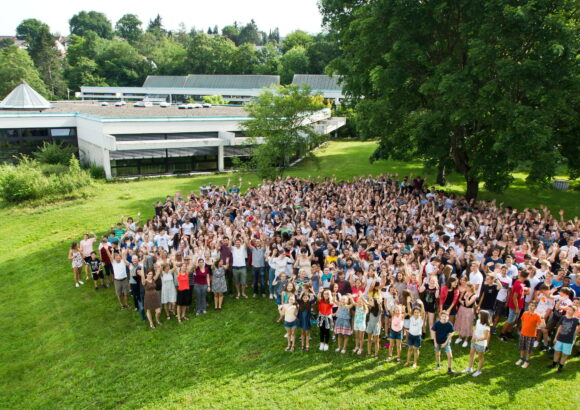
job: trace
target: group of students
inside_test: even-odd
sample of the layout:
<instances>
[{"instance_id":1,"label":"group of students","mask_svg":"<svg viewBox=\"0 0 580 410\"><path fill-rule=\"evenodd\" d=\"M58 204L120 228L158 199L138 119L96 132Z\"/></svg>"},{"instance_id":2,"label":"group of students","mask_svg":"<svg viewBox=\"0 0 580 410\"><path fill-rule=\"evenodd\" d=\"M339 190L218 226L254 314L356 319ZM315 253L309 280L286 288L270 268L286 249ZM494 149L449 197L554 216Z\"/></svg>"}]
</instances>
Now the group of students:
<instances>
[{"instance_id":1,"label":"group of students","mask_svg":"<svg viewBox=\"0 0 580 410\"><path fill-rule=\"evenodd\" d=\"M566 220L562 211L557 219L545 208L519 211L490 202L473 202L425 187L425 181L419 177L399 179L396 174L339 181L334 178L280 178L255 186L240 179L237 185L215 186L201 194L178 192L155 204L155 215L145 221L121 218L101 240L97 251L92 250L97 237L92 233L70 249L75 285L82 285L82 268L92 273L96 290L113 282L121 310L128 308L128 295L151 327L159 326L162 308L167 320L185 321L195 295L196 314L206 313L208 294L213 295L214 309L220 310L227 291L238 299L247 297L247 286L253 287L253 296L274 298L287 329L287 350L295 350L296 329L301 329L301 347L308 351L312 324L320 333L320 350L329 350L331 338L337 339L336 352L347 353L353 333L355 354L380 355L380 337L388 338L388 360L400 361L403 345L409 346L406 363L416 367L422 341L429 336L434 342L438 357L441 350L446 352L451 369L451 335L458 334L456 342L466 349L471 341L471 368L477 355L480 369L491 336L505 318L499 337L506 342L518 326L523 350L520 366L529 366L529 317L540 316L530 348L547 349L552 336L557 363L564 364L578 329L578 298L580 294L579 219Z\"/></svg>"},{"instance_id":2,"label":"group of students","mask_svg":"<svg viewBox=\"0 0 580 410\"><path fill-rule=\"evenodd\" d=\"M337 343L336 353L347 354L350 336L355 335L353 354L362 355L366 339L366 357L379 358L381 333L388 340L386 361L401 362L402 346L408 347L405 365L416 369L422 342L430 337L435 349L436 371L441 368L440 351L446 352L448 373L453 375L452 337L458 335L454 343L470 349L468 367L461 373L470 373L475 377L481 375L486 353L496 328L493 323L494 311L484 307L485 293L475 300L469 292L475 290L471 282L466 282L466 290L456 298L467 302L461 304L458 310L454 310L453 302L445 308L443 299L434 319L428 321L426 309L430 302L427 282L420 288L419 299L413 300L408 291L404 291L403 303L397 302L395 285L385 284L383 280L372 283L366 291L351 293L340 293L335 285L314 295L308 282L298 287L291 278L285 286L280 299L279 309L286 331L287 345L285 351L295 351L296 329L300 329L301 348L304 352L309 350L312 323L318 324L320 339L319 351L329 351L331 330ZM514 308L515 318L509 317L501 328L501 338L505 341L519 321L519 344L520 356L515 365L528 368L531 354L541 339L545 344L541 350L552 350L554 357L548 367L562 370L573 349L575 339L580 330L580 298L576 297L572 305L570 297L571 289L564 287L560 289L557 296L550 295L542 285L541 292L530 302L525 305L525 311ZM538 312L538 306L555 300L558 306L556 310ZM517 306L524 293L518 293L518 286L509 290L509 295ZM490 289L496 281L490 275L482 292L497 293ZM552 349L548 346L550 333L554 334ZM521 274L517 280L524 279L528 276ZM476 358L478 362L477 369L473 368ZM472 305L468 305L470 299L475 301ZM455 282L454 276L449 282Z\"/></svg>"}]
</instances>

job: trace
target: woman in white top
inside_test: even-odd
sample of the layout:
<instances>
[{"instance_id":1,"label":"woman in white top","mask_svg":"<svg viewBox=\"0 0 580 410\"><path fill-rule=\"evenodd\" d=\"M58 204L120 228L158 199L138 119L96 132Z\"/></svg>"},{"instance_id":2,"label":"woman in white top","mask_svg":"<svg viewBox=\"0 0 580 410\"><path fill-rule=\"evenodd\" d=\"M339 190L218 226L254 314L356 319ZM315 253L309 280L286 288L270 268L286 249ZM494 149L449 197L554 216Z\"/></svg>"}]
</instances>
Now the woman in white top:
<instances>
[{"instance_id":1,"label":"woman in white top","mask_svg":"<svg viewBox=\"0 0 580 410\"><path fill-rule=\"evenodd\" d=\"M484 363L484 355L487 348L490 336L490 332L491 318L488 312L484 310L481 310L473 332L470 354L468 367L461 373L473 373L472 376L475 377L479 376L482 372L482 368ZM473 366L475 359L475 354L477 351L479 363L477 371L473 372Z\"/></svg>"},{"instance_id":2,"label":"woman in white top","mask_svg":"<svg viewBox=\"0 0 580 410\"><path fill-rule=\"evenodd\" d=\"M423 310L419 307L414 307L412 313L412 315L409 320L409 325L407 341L408 348L407 359L403 366L409 366L411 359L412 354L413 356L413 363L412 367L414 370L417 366L417 362L419 357L420 352L421 342L424 320L425 315Z\"/></svg>"}]
</instances>

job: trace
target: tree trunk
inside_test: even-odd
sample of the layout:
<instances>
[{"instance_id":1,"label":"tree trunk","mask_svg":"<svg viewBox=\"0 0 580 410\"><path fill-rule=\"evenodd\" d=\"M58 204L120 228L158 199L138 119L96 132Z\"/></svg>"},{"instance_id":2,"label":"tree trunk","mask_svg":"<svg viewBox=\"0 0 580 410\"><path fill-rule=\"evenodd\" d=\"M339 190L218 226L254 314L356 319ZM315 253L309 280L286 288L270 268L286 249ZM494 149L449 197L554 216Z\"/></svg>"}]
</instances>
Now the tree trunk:
<instances>
[{"instance_id":1,"label":"tree trunk","mask_svg":"<svg viewBox=\"0 0 580 410\"><path fill-rule=\"evenodd\" d=\"M478 199L477 198L479 185L479 181L471 179L467 179L466 199L469 201Z\"/></svg>"},{"instance_id":2,"label":"tree trunk","mask_svg":"<svg viewBox=\"0 0 580 410\"><path fill-rule=\"evenodd\" d=\"M438 185L445 186L446 184L446 171L445 166L443 163L439 163L438 168L437 176L436 178L436 182Z\"/></svg>"}]
</instances>

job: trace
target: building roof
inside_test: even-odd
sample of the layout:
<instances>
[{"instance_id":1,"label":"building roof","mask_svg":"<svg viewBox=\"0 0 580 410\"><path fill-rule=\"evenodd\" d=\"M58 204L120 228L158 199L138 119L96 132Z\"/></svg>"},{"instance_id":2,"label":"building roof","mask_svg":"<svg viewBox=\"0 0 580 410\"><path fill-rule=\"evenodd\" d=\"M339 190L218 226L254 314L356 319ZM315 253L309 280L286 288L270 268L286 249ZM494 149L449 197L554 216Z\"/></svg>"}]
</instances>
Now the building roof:
<instances>
[{"instance_id":1,"label":"building roof","mask_svg":"<svg viewBox=\"0 0 580 410\"><path fill-rule=\"evenodd\" d=\"M148 75L142 87L152 87L175 88L184 88L187 76L164 76Z\"/></svg>"},{"instance_id":2,"label":"building roof","mask_svg":"<svg viewBox=\"0 0 580 410\"><path fill-rule=\"evenodd\" d=\"M312 90L334 90L341 91L343 87L339 84L340 76L336 75L331 77L326 75L302 74L295 74L293 78L292 84L300 86L306 84L310 86Z\"/></svg>"},{"instance_id":3,"label":"building roof","mask_svg":"<svg viewBox=\"0 0 580 410\"><path fill-rule=\"evenodd\" d=\"M179 118L206 117L247 117L248 115L242 106L213 106L209 108L178 109L176 105L164 108L157 105L149 107L134 107L131 103L121 107L115 107L113 103L108 106L101 106L99 102L82 102L54 102L51 109L47 109L42 113L54 114L77 113L104 118L156 118L172 117ZM15 109L11 112L27 111Z\"/></svg>"},{"instance_id":4,"label":"building roof","mask_svg":"<svg viewBox=\"0 0 580 410\"><path fill-rule=\"evenodd\" d=\"M0 109L19 110L42 110L51 108L52 106L48 101L25 82L23 82L8 94L0 103Z\"/></svg>"},{"instance_id":5,"label":"building roof","mask_svg":"<svg viewBox=\"0 0 580 410\"><path fill-rule=\"evenodd\" d=\"M185 84L184 88L235 89L258 89L280 84L280 77L277 75L202 75L195 74L193 75L188 75Z\"/></svg>"},{"instance_id":6,"label":"building roof","mask_svg":"<svg viewBox=\"0 0 580 410\"><path fill-rule=\"evenodd\" d=\"M280 84L280 77L276 75L210 75L195 74L186 76L148 76L142 87L205 89L258 89Z\"/></svg>"}]
</instances>

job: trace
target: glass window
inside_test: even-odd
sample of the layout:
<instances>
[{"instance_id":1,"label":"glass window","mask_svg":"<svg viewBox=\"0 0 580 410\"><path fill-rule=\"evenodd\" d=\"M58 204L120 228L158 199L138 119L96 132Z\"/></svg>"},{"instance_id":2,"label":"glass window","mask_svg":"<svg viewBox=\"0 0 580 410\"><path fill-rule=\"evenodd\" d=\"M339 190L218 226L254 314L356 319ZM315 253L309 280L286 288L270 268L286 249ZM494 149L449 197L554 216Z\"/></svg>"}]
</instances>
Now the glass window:
<instances>
[{"instance_id":1,"label":"glass window","mask_svg":"<svg viewBox=\"0 0 580 410\"><path fill-rule=\"evenodd\" d=\"M70 134L71 129L67 128L59 128L55 129L52 129L50 130L51 136L56 137L58 137L69 136Z\"/></svg>"}]
</instances>

